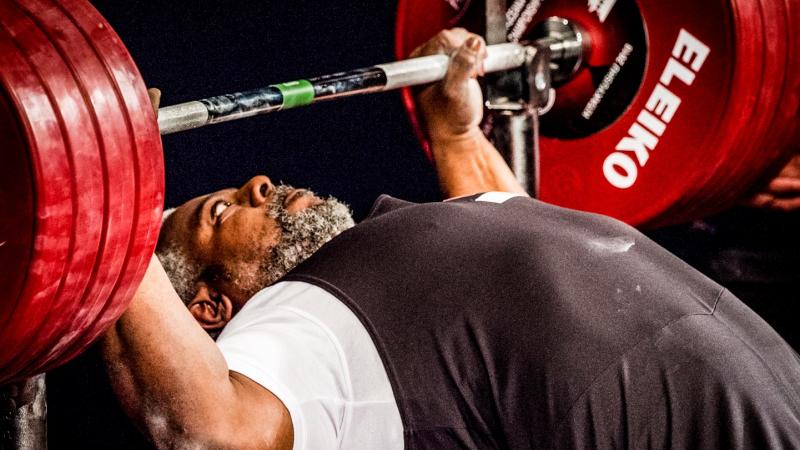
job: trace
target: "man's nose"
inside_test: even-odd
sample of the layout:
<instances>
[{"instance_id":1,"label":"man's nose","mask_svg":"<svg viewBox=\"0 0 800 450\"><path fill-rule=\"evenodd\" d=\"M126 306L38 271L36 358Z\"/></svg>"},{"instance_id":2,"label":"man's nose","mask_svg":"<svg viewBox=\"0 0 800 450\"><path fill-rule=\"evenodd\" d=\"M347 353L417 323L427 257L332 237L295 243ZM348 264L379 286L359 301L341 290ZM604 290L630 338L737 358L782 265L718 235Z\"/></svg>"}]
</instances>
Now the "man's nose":
<instances>
[{"instance_id":1,"label":"man's nose","mask_svg":"<svg viewBox=\"0 0 800 450\"><path fill-rule=\"evenodd\" d=\"M241 203L255 207L261 206L265 204L275 188L268 177L263 175L259 175L252 178L239 189L237 196Z\"/></svg>"}]
</instances>

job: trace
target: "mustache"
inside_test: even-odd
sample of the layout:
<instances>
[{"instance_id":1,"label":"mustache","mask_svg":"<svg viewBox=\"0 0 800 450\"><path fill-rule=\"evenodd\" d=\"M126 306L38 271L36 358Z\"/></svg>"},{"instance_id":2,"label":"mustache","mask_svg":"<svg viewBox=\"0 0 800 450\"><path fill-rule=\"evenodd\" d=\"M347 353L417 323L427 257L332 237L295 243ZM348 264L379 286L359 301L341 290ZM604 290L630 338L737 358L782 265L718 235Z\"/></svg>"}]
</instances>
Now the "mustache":
<instances>
[{"instance_id":1,"label":"mustache","mask_svg":"<svg viewBox=\"0 0 800 450\"><path fill-rule=\"evenodd\" d=\"M275 191L266 209L266 213L271 219L275 220L283 232L297 233L300 228L309 228L330 233L336 230L337 234L342 231L342 227L347 228L353 226L352 217L352 212L348 206L332 196L322 197L309 189L298 189L291 185L282 184L275 187ZM322 201L296 212L290 213L287 209L286 201L289 196L292 203L298 198L309 196L314 196ZM305 237L315 239L306 230Z\"/></svg>"},{"instance_id":2,"label":"mustache","mask_svg":"<svg viewBox=\"0 0 800 450\"><path fill-rule=\"evenodd\" d=\"M267 206L267 211L269 212L275 210L286 210L283 206L286 199L296 188L293 186L286 184L281 184L274 187L274 192L270 201ZM306 191L307 193L311 193L311 191ZM302 195L306 195L305 193Z\"/></svg>"},{"instance_id":3,"label":"mustache","mask_svg":"<svg viewBox=\"0 0 800 450\"><path fill-rule=\"evenodd\" d=\"M309 189L298 189L291 185L286 184L282 184L274 187L274 192L271 199L267 205L266 210L268 217L275 219L281 222L281 218L285 218L289 214L286 208L286 201L289 196L293 195L297 198L308 196L314 196L318 195ZM329 197L322 199L324 203L335 199ZM314 208L319 205L313 205L306 209Z\"/></svg>"}]
</instances>

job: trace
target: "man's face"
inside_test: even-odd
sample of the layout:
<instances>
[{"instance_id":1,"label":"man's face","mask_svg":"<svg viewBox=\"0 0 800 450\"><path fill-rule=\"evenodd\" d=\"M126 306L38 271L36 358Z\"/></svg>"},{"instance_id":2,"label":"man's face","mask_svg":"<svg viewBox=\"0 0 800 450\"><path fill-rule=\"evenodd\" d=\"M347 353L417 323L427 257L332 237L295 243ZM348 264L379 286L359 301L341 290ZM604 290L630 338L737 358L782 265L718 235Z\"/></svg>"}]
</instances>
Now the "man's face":
<instances>
[{"instance_id":1,"label":"man's face","mask_svg":"<svg viewBox=\"0 0 800 450\"><path fill-rule=\"evenodd\" d=\"M193 199L176 209L165 223L159 241L159 249L167 244L179 246L190 260L201 268L200 279L232 299L237 311L255 292L274 281L307 257L328 240L353 224L347 207L333 199L323 200L306 190L284 186L274 187L267 176L256 176L239 189L227 189Z\"/></svg>"}]
</instances>

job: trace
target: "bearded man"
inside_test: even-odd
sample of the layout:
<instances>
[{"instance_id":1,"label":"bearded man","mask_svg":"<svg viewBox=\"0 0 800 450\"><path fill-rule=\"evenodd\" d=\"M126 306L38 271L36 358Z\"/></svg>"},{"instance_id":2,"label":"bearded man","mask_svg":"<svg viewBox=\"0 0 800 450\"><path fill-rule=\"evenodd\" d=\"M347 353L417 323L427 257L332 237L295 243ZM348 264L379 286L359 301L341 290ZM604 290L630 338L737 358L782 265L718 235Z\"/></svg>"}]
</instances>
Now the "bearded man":
<instances>
[{"instance_id":1,"label":"bearded man","mask_svg":"<svg viewBox=\"0 0 800 450\"><path fill-rule=\"evenodd\" d=\"M155 257L127 312L104 337L102 347L112 382L124 407L159 448L397 449L402 448L800 448L800 359L763 321L727 292L631 228L609 218L555 207L527 198L494 148L478 130L483 103L476 80L486 51L483 41L463 30L443 31L416 54L453 53L446 79L419 94L441 186L449 201L418 205L382 195L367 219L355 227L344 204L289 186L276 186L265 176L255 177L239 189L224 190L189 201L167 216Z\"/></svg>"}]
</instances>

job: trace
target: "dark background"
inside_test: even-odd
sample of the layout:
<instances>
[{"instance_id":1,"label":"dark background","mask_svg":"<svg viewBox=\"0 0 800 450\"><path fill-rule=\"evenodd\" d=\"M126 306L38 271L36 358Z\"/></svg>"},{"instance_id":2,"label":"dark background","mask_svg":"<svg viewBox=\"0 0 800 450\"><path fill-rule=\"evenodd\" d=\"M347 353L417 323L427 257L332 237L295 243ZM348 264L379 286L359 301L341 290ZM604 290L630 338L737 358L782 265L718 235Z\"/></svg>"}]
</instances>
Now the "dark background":
<instances>
[{"instance_id":1,"label":"dark background","mask_svg":"<svg viewBox=\"0 0 800 450\"><path fill-rule=\"evenodd\" d=\"M329 1L97 1L93 2L121 36L138 65L147 84L162 89L162 105L166 105L386 62L393 60L394 2L358 1L337 2ZM435 175L415 140L397 92L341 100L164 137L167 205L172 207L192 197L225 187L240 185L256 174L266 174L274 180L315 188L319 193L336 195L351 204L360 218L380 192L419 200L434 200L439 197Z\"/></svg>"},{"instance_id":2,"label":"dark background","mask_svg":"<svg viewBox=\"0 0 800 450\"><path fill-rule=\"evenodd\" d=\"M165 105L393 60L395 2L363 1L130 1L94 0L94 4L118 32L136 60L148 86L161 88ZM440 199L435 174L414 137L397 92L352 98L215 126L164 137L167 206L175 206L192 197L225 187L238 186L256 174L335 196L353 206L357 220L365 215L375 198L382 193L418 202ZM706 220L649 232L656 240L732 290L772 323L797 349L799 344L795 315L800 277L800 216L737 209ZM148 447L118 409L94 349L71 363L48 374L49 448L116 449Z\"/></svg>"}]
</instances>

